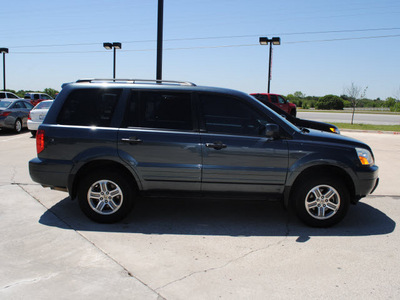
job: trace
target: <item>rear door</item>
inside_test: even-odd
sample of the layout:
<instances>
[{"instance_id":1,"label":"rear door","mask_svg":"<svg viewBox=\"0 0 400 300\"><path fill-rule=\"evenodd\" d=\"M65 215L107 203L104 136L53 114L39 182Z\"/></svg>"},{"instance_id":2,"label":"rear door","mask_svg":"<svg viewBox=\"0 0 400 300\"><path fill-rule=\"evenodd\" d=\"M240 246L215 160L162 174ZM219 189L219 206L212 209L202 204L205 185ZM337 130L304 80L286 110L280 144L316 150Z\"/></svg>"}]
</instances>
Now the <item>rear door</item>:
<instances>
[{"instance_id":1,"label":"rear door","mask_svg":"<svg viewBox=\"0 0 400 300\"><path fill-rule=\"evenodd\" d=\"M201 136L203 151L202 191L207 192L217 191L222 192L282 193L285 183L288 165L288 146L286 141L279 139L275 140L265 137L265 124L274 122L269 117L257 110L247 102L237 98L216 94L204 94L199 96L202 124L204 132Z\"/></svg>"},{"instance_id":2,"label":"rear door","mask_svg":"<svg viewBox=\"0 0 400 300\"><path fill-rule=\"evenodd\" d=\"M191 92L178 92L163 90L148 91L132 91L132 95L129 101L127 112L124 123L118 134L118 149L120 157L126 161L135 170L144 190L152 191L157 190L167 190L199 192L201 179L201 153L200 138L193 112L192 97Z\"/></svg>"}]
</instances>

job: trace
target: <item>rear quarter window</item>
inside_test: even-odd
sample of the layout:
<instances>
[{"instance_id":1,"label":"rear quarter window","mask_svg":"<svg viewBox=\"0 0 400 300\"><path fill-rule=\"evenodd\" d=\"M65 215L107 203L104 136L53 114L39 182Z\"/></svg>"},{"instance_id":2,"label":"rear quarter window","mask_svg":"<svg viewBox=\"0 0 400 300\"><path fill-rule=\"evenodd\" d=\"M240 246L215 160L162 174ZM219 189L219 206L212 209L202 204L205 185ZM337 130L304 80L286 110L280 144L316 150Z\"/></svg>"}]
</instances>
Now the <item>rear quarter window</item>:
<instances>
[{"instance_id":1,"label":"rear quarter window","mask_svg":"<svg viewBox=\"0 0 400 300\"><path fill-rule=\"evenodd\" d=\"M93 126L104 127L109 127L111 122L112 116L117 103L121 95L122 91L121 89L79 89L71 92L65 102L58 116L57 123L63 125Z\"/></svg>"}]
</instances>

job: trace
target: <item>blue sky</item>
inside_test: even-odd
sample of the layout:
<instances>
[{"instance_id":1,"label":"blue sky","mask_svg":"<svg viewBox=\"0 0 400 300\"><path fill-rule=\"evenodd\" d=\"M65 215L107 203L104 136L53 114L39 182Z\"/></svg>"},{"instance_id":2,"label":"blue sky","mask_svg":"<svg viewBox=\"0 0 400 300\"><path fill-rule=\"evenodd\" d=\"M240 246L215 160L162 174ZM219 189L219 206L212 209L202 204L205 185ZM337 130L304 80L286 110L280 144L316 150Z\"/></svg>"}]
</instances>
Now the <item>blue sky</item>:
<instances>
[{"instance_id":1,"label":"blue sky","mask_svg":"<svg viewBox=\"0 0 400 300\"><path fill-rule=\"evenodd\" d=\"M237 89L248 92L266 92L268 61L268 46L259 45L259 36L281 36L281 46L274 46L272 69L271 92L285 94L300 91L307 95L343 94L345 88L353 82L359 86L368 87L366 96L370 98L400 96L400 0L341 0L267 1L249 0L245 1L229 0L164 0L164 32L163 79L192 81L199 85L210 85ZM95 0L45 0L39 1L16 0L3 3L0 13L0 47L8 47L10 52L6 57L6 86L10 89L40 90L49 87L59 90L62 83L74 81L80 78L112 78L112 52L103 49L102 42L122 42L122 50L117 50L117 78L156 78L157 0Z\"/></svg>"}]
</instances>

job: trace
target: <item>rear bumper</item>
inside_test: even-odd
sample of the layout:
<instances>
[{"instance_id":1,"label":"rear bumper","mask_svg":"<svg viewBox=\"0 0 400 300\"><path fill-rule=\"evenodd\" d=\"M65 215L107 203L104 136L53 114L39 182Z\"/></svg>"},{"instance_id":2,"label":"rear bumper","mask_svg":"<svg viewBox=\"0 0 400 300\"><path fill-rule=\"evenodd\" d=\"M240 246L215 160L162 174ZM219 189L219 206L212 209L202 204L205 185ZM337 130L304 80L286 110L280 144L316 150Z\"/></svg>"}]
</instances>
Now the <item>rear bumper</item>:
<instances>
[{"instance_id":1,"label":"rear bumper","mask_svg":"<svg viewBox=\"0 0 400 300\"><path fill-rule=\"evenodd\" d=\"M27 126L29 130L36 131L38 130L39 125L43 124L41 123L43 122L37 122L30 120L27 121Z\"/></svg>"},{"instance_id":2,"label":"rear bumper","mask_svg":"<svg viewBox=\"0 0 400 300\"><path fill-rule=\"evenodd\" d=\"M57 160L58 161L50 160L44 160L39 158L35 158L29 161L29 172L32 180L44 186L53 188L62 189L67 189L68 177L72 166L70 162Z\"/></svg>"}]
</instances>

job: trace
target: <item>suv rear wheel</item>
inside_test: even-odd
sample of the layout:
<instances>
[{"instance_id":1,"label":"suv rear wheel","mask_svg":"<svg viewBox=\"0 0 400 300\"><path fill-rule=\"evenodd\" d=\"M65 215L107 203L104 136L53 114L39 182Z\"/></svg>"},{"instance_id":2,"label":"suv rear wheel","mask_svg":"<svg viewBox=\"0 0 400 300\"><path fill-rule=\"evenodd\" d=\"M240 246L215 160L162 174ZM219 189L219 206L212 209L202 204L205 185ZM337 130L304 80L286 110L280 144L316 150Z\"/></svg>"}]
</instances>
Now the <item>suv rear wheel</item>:
<instances>
[{"instance_id":1,"label":"suv rear wheel","mask_svg":"<svg viewBox=\"0 0 400 300\"><path fill-rule=\"evenodd\" d=\"M97 222L102 223L113 223L121 220L133 209L134 195L134 190L131 186L126 178L114 171L103 171L95 170L85 176L78 186L78 198L79 204L82 210L88 217Z\"/></svg>"},{"instance_id":2,"label":"suv rear wheel","mask_svg":"<svg viewBox=\"0 0 400 300\"><path fill-rule=\"evenodd\" d=\"M328 177L320 176L307 179L298 185L294 192L294 197L296 212L299 218L305 223L311 226L318 227L328 227L337 223L343 219L347 212L350 202L350 198L348 190L346 186L342 181L332 177Z\"/></svg>"}]
</instances>

